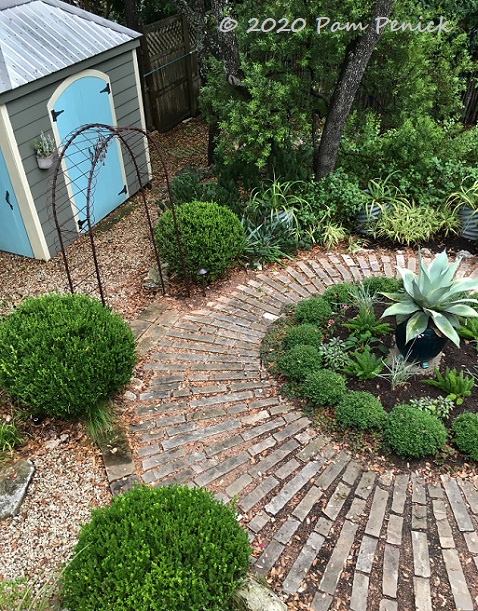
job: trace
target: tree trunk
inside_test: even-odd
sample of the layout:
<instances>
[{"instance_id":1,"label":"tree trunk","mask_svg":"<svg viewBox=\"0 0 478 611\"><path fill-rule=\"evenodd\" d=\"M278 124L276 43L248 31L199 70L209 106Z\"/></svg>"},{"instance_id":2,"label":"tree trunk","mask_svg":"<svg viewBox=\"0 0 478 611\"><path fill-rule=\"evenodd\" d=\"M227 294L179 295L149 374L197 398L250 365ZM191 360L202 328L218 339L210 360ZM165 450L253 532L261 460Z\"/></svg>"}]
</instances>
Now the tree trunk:
<instances>
[{"instance_id":1,"label":"tree trunk","mask_svg":"<svg viewBox=\"0 0 478 611\"><path fill-rule=\"evenodd\" d=\"M141 31L140 24L140 15L139 8L137 0L124 0L125 19L127 27L133 30L137 31Z\"/></svg>"},{"instance_id":2,"label":"tree trunk","mask_svg":"<svg viewBox=\"0 0 478 611\"><path fill-rule=\"evenodd\" d=\"M336 162L344 125L351 110L354 99L373 51L379 40L383 29L376 26L378 18L389 18L394 4L395 0L377 0L374 8L372 17L367 29L356 43L353 48L348 50L342 68L341 72L331 99L317 155L314 161L315 180L319 180L335 169ZM383 24L384 20L378 23Z\"/></svg>"}]
</instances>

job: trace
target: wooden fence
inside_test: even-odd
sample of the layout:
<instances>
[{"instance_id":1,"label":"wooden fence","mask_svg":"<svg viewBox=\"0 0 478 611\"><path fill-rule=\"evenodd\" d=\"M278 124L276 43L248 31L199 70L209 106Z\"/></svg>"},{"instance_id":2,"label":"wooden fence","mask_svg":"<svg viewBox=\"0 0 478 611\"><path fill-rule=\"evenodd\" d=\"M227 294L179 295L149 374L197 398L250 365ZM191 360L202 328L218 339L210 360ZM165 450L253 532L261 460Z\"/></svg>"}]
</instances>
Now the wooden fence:
<instances>
[{"instance_id":1,"label":"wooden fence","mask_svg":"<svg viewBox=\"0 0 478 611\"><path fill-rule=\"evenodd\" d=\"M194 51L195 45L194 33L189 26L185 17L180 15L176 15L143 27L142 50L145 85L146 110L149 121L153 124L154 128L162 132L168 131L183 119L196 115L198 110L199 78L196 55Z\"/></svg>"}]
</instances>

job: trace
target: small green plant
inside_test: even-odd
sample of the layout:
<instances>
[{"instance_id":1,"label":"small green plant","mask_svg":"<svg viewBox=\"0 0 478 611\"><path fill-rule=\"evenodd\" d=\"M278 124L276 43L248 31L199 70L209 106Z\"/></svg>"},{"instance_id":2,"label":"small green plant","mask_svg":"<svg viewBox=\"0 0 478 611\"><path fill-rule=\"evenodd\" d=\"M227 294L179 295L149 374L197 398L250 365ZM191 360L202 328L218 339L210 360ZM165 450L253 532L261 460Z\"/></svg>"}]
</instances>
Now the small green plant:
<instances>
[{"instance_id":1,"label":"small green plant","mask_svg":"<svg viewBox=\"0 0 478 611\"><path fill-rule=\"evenodd\" d=\"M8 421L0 416L0 458L3 453L12 453L14 447L22 443L23 442L23 438L17 426L14 417Z\"/></svg>"},{"instance_id":2,"label":"small green plant","mask_svg":"<svg viewBox=\"0 0 478 611\"><path fill-rule=\"evenodd\" d=\"M467 318L464 322L457 330L458 335L465 340L474 341L474 342L478 341L478 318Z\"/></svg>"},{"instance_id":3,"label":"small green plant","mask_svg":"<svg viewBox=\"0 0 478 611\"><path fill-rule=\"evenodd\" d=\"M351 336L358 340L359 345L362 345L370 341L378 341L381 336L388 334L392 332L392 328L388 323L384 323L377 319L373 311L363 306L359 309L359 314L348 323L344 323L344 327L349 329L352 331Z\"/></svg>"},{"instance_id":4,"label":"small green plant","mask_svg":"<svg viewBox=\"0 0 478 611\"><path fill-rule=\"evenodd\" d=\"M328 302L321 297L311 297L301 302L295 307L294 314L295 320L300 323L306 323L315 324L319 326L326 324L332 317L332 309Z\"/></svg>"},{"instance_id":5,"label":"small green plant","mask_svg":"<svg viewBox=\"0 0 478 611\"><path fill-rule=\"evenodd\" d=\"M329 250L337 247L340 242L346 239L348 232L341 224L327 223L323 229L322 234L322 242L327 250Z\"/></svg>"},{"instance_id":6,"label":"small green plant","mask_svg":"<svg viewBox=\"0 0 478 611\"><path fill-rule=\"evenodd\" d=\"M410 405L423 411L426 411L441 419L447 419L455 406L453 400L447 397L443 397L441 396L434 398L428 396L410 400Z\"/></svg>"},{"instance_id":7,"label":"small green plant","mask_svg":"<svg viewBox=\"0 0 478 611\"><path fill-rule=\"evenodd\" d=\"M293 217L286 214L271 212L268 218L258 225L253 221L244 215L241 222L245 232L246 240L246 244L244 253L250 261L254 262L265 263L281 263L280 258L287 258L291 259L291 253L297 252L297 238L294 227Z\"/></svg>"},{"instance_id":8,"label":"small green plant","mask_svg":"<svg viewBox=\"0 0 478 611\"><path fill-rule=\"evenodd\" d=\"M308 345L320 348L323 336L319 328L313 324L305 323L300 325L294 326L289 329L286 334L283 342L285 350L289 350L298 345Z\"/></svg>"},{"instance_id":9,"label":"small green plant","mask_svg":"<svg viewBox=\"0 0 478 611\"><path fill-rule=\"evenodd\" d=\"M456 405L462 405L464 398L471 395L471 390L474 385L474 379L465 375L463 371L458 372L455 368L450 370L447 366L444 375L437 369L434 370L436 380L424 380L425 383L444 391L450 399L456 403Z\"/></svg>"},{"instance_id":10,"label":"small green plant","mask_svg":"<svg viewBox=\"0 0 478 611\"><path fill-rule=\"evenodd\" d=\"M136 611L141 608L153 611L225 611L238 585L247 575L251 550L246 531L238 522L234 506L225 505L214 498L213 492L198 487L194 488L171 486L152 488L139 486L114 498L110 506L93 510L90 522L82 526L72 560L65 568L63 578L63 592L67 608L79 611Z\"/></svg>"},{"instance_id":11,"label":"small green plant","mask_svg":"<svg viewBox=\"0 0 478 611\"><path fill-rule=\"evenodd\" d=\"M129 383L136 360L134 337L128 325L116 314L96 300L86 295L78 294L68 295L48 294L35 298L27 298L7 317L0 322L0 387L5 388L12 398L34 415L46 415L63 418L73 418L80 417L89 421L100 405Z\"/></svg>"},{"instance_id":12,"label":"small green plant","mask_svg":"<svg viewBox=\"0 0 478 611\"><path fill-rule=\"evenodd\" d=\"M321 368L321 362L319 354L317 350L314 346L306 345L297 345L285 353L278 361L280 370L286 378L294 382L303 382L310 373Z\"/></svg>"},{"instance_id":13,"label":"small green plant","mask_svg":"<svg viewBox=\"0 0 478 611\"><path fill-rule=\"evenodd\" d=\"M351 391L341 399L335 409L336 420L342 429L352 428L366 430L373 428L381 428L386 420L387 415L380 401L370 393L365 391Z\"/></svg>"},{"instance_id":14,"label":"small green plant","mask_svg":"<svg viewBox=\"0 0 478 611\"><path fill-rule=\"evenodd\" d=\"M417 363L413 362L409 363L407 361L408 354L404 359L402 355L393 355L390 363L385 363L384 366L388 373L379 374L379 377L390 381L392 389L406 385L415 374L414 369Z\"/></svg>"},{"instance_id":15,"label":"small green plant","mask_svg":"<svg viewBox=\"0 0 478 611\"><path fill-rule=\"evenodd\" d=\"M177 225L181 235L181 242L186 265L186 272L195 280L200 281L197 272L201 267L208 271L207 280L212 281L223 274L244 252L246 242L243 228L237 216L228 209L211 202L201 202L195 201L182 204L176 208ZM178 247L172 212L167 209L161 216L155 229L155 238L160 256L168 262L171 271L182 274L182 263Z\"/></svg>"},{"instance_id":16,"label":"small green plant","mask_svg":"<svg viewBox=\"0 0 478 611\"><path fill-rule=\"evenodd\" d=\"M371 311L374 305L377 301L378 294L368 286L362 283L357 284L352 284L350 288L350 296L352 303L360 310Z\"/></svg>"},{"instance_id":17,"label":"small green plant","mask_svg":"<svg viewBox=\"0 0 478 611\"><path fill-rule=\"evenodd\" d=\"M371 351L369 346L366 346L363 351L356 350L352 353L354 358L350 358L350 363L343 368L343 371L350 376L355 377L360 381L376 378L384 368L383 359L378 357Z\"/></svg>"},{"instance_id":18,"label":"small green plant","mask_svg":"<svg viewBox=\"0 0 478 611\"><path fill-rule=\"evenodd\" d=\"M43 132L41 132L40 137L33 139L33 147L35 151L37 156L41 158L45 158L49 157L54 154L55 148L55 143L53 138L49 135L45 136Z\"/></svg>"},{"instance_id":19,"label":"small green plant","mask_svg":"<svg viewBox=\"0 0 478 611\"><path fill-rule=\"evenodd\" d=\"M350 358L346 351L346 342L337 337L333 337L326 343L324 343L317 348L324 367L335 371L339 371L341 370L350 363Z\"/></svg>"},{"instance_id":20,"label":"small green plant","mask_svg":"<svg viewBox=\"0 0 478 611\"><path fill-rule=\"evenodd\" d=\"M468 412L460 415L453 422L452 427L455 443L459 450L473 459L473 460L478 461L478 414Z\"/></svg>"},{"instance_id":21,"label":"small green plant","mask_svg":"<svg viewBox=\"0 0 478 611\"><path fill-rule=\"evenodd\" d=\"M326 369L311 372L307 377L301 389L302 395L306 398L310 405L314 407L327 406L333 406L344 396L347 391L344 377L336 372Z\"/></svg>"},{"instance_id":22,"label":"small green plant","mask_svg":"<svg viewBox=\"0 0 478 611\"><path fill-rule=\"evenodd\" d=\"M13 580L0 581L0 611L50 611L51 607L50 602L54 595L57 585L58 578L50 578L44 585L35 590L34 584L29 583L25 577L20 577Z\"/></svg>"},{"instance_id":23,"label":"small green plant","mask_svg":"<svg viewBox=\"0 0 478 611\"><path fill-rule=\"evenodd\" d=\"M397 292L403 289L402 282L396 279L385 276L371 276L363 280L361 284L366 290L377 298L379 293L384 292ZM384 299L380 295L380 300Z\"/></svg>"},{"instance_id":24,"label":"small green plant","mask_svg":"<svg viewBox=\"0 0 478 611\"><path fill-rule=\"evenodd\" d=\"M409 405L397 405L390 413L384 425L384 439L396 454L405 458L420 458L434 454L445 446L447 439L447 432L445 427L439 419L428 412L419 410Z\"/></svg>"}]
</instances>

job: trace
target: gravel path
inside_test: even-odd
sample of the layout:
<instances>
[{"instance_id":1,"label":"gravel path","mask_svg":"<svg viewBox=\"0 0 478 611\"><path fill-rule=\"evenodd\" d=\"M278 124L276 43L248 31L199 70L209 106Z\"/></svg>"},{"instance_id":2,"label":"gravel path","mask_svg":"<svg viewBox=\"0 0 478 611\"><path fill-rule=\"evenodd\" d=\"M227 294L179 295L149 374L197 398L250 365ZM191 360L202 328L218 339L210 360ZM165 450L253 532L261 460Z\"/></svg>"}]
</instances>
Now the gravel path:
<instances>
[{"instance_id":1,"label":"gravel path","mask_svg":"<svg viewBox=\"0 0 478 611\"><path fill-rule=\"evenodd\" d=\"M54 437L49 440L34 454L29 456L36 469L18 516L0 521L1 536L0 547L0 581L25 576L33 583L43 584L51 577L57 576L63 563L71 556L71 551L76 542L80 524L89 520L92 508L106 504L110 501L111 496L100 453L86 443L85 439L71 441Z\"/></svg>"},{"instance_id":2,"label":"gravel path","mask_svg":"<svg viewBox=\"0 0 478 611\"><path fill-rule=\"evenodd\" d=\"M277 394L276 383L261 366L259 354L260 342L269 323L280 315L283 306L322 291L329 284L385 273L392 276L396 264L416 269L416 257L403 254L379 254L371 251L353 255L328 253L309 260L296 260L283 270L252 274L247 284L239 285L229 295L217 298L202 309L181 316L170 309L160 314L153 325L136 325L144 351L156 346L143 366L145 375L153 374L150 383L133 404L138 418L130 431L138 472L144 482L153 485L176 483L209 487L226 502L236 496L243 521L249 532L254 550L253 572L265 576L291 609L325 609L381 610L478 609L478 479L472 476L426 479L419 473L388 470L356 460L313 429L308 418ZM459 274L478 275L475 258L462 263Z\"/></svg>"}]
</instances>

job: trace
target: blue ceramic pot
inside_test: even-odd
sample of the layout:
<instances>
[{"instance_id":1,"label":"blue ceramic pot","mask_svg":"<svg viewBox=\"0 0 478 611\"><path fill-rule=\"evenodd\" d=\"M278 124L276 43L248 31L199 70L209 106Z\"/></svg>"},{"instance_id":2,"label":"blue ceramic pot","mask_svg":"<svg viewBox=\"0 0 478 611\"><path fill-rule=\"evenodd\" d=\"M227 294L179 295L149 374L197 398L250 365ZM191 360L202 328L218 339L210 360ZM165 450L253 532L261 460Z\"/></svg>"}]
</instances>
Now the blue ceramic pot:
<instances>
[{"instance_id":1,"label":"blue ceramic pot","mask_svg":"<svg viewBox=\"0 0 478 611\"><path fill-rule=\"evenodd\" d=\"M425 330L423 334L407 343L405 342L406 338L406 327L408 320L397 325L396 331L396 341L398 349L404 358L408 356L407 361L427 362L437 356L443 349L448 340L447 337L437 335L435 331L429 327Z\"/></svg>"}]
</instances>

